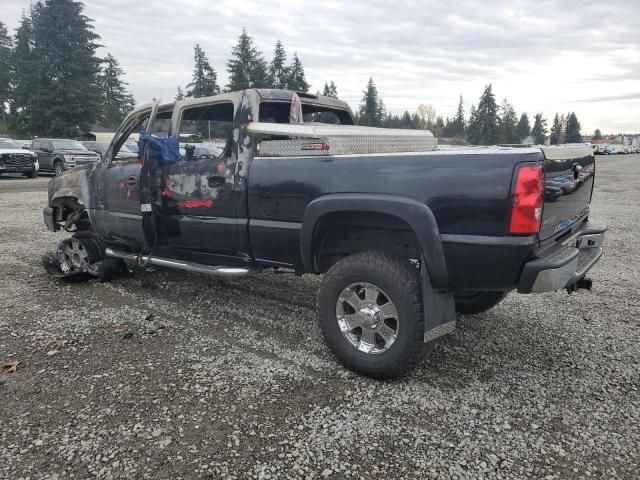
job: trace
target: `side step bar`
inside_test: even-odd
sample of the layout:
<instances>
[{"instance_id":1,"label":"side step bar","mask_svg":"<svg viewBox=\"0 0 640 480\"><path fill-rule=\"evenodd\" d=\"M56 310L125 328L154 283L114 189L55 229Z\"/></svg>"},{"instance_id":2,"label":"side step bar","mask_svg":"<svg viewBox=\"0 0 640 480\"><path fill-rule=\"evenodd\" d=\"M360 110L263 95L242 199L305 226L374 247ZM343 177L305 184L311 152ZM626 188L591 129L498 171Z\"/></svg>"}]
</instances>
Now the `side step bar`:
<instances>
[{"instance_id":1,"label":"side step bar","mask_svg":"<svg viewBox=\"0 0 640 480\"><path fill-rule=\"evenodd\" d=\"M140 261L149 264L162 267L178 269L193 272L225 277L238 277L247 275L256 271L255 270L241 267L217 266L212 266L193 262L177 260L154 256L142 255L143 256L110 248L105 249L105 256L136 262Z\"/></svg>"}]
</instances>

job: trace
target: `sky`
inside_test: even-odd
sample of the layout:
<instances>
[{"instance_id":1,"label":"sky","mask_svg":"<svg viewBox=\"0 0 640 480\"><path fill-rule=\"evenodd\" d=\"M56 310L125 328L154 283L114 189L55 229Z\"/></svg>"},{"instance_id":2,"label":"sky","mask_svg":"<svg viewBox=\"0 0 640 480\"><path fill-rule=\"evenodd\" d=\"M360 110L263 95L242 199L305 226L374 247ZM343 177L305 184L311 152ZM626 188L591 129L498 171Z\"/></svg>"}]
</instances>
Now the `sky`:
<instances>
[{"instance_id":1,"label":"sky","mask_svg":"<svg viewBox=\"0 0 640 480\"><path fill-rule=\"evenodd\" d=\"M269 61L276 41L281 39L290 58L297 51L313 91L321 90L326 81L335 81L339 96L356 110L369 77L373 77L386 107L392 112L415 111L419 104L431 104L440 116L454 116L459 96L463 95L466 111L477 102L486 84L492 83L498 104L506 97L519 113L543 113L550 126L554 114L575 111L586 134L600 128L603 133L640 132L640 5L637 0L503 0L403 1L363 0L314 2L299 0L85 0L85 14L94 20L95 30L101 37L99 55L114 54L127 74L125 78L138 103L154 98L172 100L178 85L183 87L190 81L193 65L193 45L199 42L216 71L221 85L227 84L226 61L244 26ZM12 32L18 26L22 10L30 6L31 0L0 0L0 18Z\"/></svg>"}]
</instances>

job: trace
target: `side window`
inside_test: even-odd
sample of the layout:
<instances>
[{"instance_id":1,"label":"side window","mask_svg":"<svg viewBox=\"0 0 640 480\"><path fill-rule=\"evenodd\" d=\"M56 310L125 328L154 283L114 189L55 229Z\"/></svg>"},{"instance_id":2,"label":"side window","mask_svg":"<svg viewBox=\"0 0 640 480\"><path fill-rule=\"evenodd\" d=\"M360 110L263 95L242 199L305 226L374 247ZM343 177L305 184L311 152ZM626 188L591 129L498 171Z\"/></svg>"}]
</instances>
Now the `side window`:
<instances>
[{"instance_id":1,"label":"side window","mask_svg":"<svg viewBox=\"0 0 640 480\"><path fill-rule=\"evenodd\" d=\"M44 144L44 145L48 150L49 152L53 152L54 150L53 143L50 141L46 141L42 143Z\"/></svg>"},{"instance_id":2,"label":"side window","mask_svg":"<svg viewBox=\"0 0 640 480\"><path fill-rule=\"evenodd\" d=\"M138 156L138 144L139 134L145 131L150 114L150 111L142 115L125 130L122 132L121 137L116 142L111 158L111 162L119 162L137 160ZM155 119L151 128L151 134L161 137L167 137L169 133L171 118L173 111L172 109L157 112Z\"/></svg>"},{"instance_id":3,"label":"side window","mask_svg":"<svg viewBox=\"0 0 640 480\"><path fill-rule=\"evenodd\" d=\"M200 160L217 158L225 153L233 126L234 107L232 102L223 102L214 104L187 108L182 112L178 135L182 153L187 160L193 159Z\"/></svg>"},{"instance_id":4,"label":"side window","mask_svg":"<svg viewBox=\"0 0 640 480\"><path fill-rule=\"evenodd\" d=\"M34 140L32 144L32 149L35 150L41 150L42 146L42 142L38 140Z\"/></svg>"}]
</instances>

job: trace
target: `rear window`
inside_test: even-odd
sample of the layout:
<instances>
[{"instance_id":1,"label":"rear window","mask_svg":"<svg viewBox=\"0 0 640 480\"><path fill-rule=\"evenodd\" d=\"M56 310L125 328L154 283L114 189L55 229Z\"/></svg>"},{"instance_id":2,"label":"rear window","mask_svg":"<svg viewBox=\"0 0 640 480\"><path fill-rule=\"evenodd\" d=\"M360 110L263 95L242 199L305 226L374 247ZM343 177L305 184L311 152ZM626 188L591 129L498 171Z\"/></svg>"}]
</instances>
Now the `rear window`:
<instances>
[{"instance_id":1,"label":"rear window","mask_svg":"<svg viewBox=\"0 0 640 480\"><path fill-rule=\"evenodd\" d=\"M303 120L306 123L318 123L338 125L354 125L353 119L348 111L323 105L310 104L302 102ZM289 119L291 106L291 102L282 101L261 102L259 112L259 121L269 123L289 123Z\"/></svg>"}]
</instances>

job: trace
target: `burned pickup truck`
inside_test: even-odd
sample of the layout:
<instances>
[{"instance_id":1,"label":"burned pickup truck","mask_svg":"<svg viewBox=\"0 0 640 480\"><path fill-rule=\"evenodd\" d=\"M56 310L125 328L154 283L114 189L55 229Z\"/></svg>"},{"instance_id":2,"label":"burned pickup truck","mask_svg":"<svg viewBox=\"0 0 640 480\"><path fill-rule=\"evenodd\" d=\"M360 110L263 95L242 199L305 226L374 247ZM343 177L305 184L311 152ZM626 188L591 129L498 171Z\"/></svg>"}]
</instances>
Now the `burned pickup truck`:
<instances>
[{"instance_id":1,"label":"burned pickup truck","mask_svg":"<svg viewBox=\"0 0 640 480\"><path fill-rule=\"evenodd\" d=\"M355 126L349 106L338 99L288 91L252 89L209 97L137 107L123 122L101 162L77 168L51 180L44 219L48 229L75 232L60 243L57 260L64 275L92 273L101 262L133 262L228 277L248 275L270 268L286 268L298 274L324 274L317 296L317 317L328 345L347 368L378 378L397 376L417 365L426 343L455 330L456 313L478 313L494 307L510 292L532 293L587 288L592 284L585 275L601 256L605 229L588 221L595 170L593 151L588 146L546 147L491 147L438 150L436 139L427 131L381 129ZM194 156L196 141L224 138L226 142L220 155ZM140 158L118 158L119 148L139 134Z\"/></svg>"}]
</instances>

